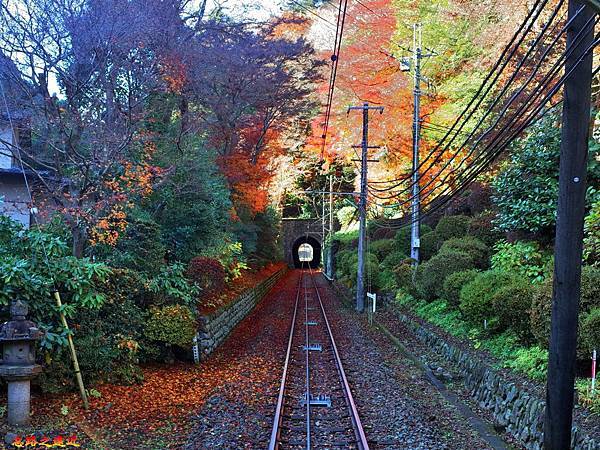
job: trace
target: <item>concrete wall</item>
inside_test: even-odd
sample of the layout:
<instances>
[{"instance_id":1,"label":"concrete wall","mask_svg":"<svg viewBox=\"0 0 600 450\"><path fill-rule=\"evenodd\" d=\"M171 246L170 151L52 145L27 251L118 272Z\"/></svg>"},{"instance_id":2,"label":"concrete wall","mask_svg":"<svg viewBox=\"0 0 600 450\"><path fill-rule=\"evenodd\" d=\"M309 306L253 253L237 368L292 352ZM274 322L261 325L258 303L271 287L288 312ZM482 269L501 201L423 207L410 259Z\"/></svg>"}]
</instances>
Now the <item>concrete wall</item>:
<instances>
[{"instance_id":1,"label":"concrete wall","mask_svg":"<svg viewBox=\"0 0 600 450\"><path fill-rule=\"evenodd\" d=\"M28 227L30 224L30 213L28 208L29 196L22 174L2 174L0 177L0 198L4 201L0 201L0 214L6 215Z\"/></svg>"},{"instance_id":2,"label":"concrete wall","mask_svg":"<svg viewBox=\"0 0 600 450\"><path fill-rule=\"evenodd\" d=\"M226 338L240 321L244 319L265 296L278 280L286 273L287 269L281 269L253 288L243 293L233 302L228 305L224 308L206 316L199 317L198 343L200 360L205 360Z\"/></svg>"},{"instance_id":3,"label":"concrete wall","mask_svg":"<svg viewBox=\"0 0 600 450\"><path fill-rule=\"evenodd\" d=\"M6 126L0 126L0 168L8 169L12 167L12 150L3 142L8 142L13 143L13 135L10 127Z\"/></svg>"},{"instance_id":4,"label":"concrete wall","mask_svg":"<svg viewBox=\"0 0 600 450\"><path fill-rule=\"evenodd\" d=\"M499 427L503 427L521 443L525 448L538 450L543 448L543 425L545 402L531 393L511 382L507 382L499 373L472 356L467 352L447 343L441 336L429 329L422 326L399 311L395 311L397 315L408 327L412 329L418 338L443 356L458 369L464 380L464 384L474 399L478 402L480 407L491 411ZM577 450L600 449L600 443L593 441L574 424L571 448Z\"/></svg>"}]
</instances>

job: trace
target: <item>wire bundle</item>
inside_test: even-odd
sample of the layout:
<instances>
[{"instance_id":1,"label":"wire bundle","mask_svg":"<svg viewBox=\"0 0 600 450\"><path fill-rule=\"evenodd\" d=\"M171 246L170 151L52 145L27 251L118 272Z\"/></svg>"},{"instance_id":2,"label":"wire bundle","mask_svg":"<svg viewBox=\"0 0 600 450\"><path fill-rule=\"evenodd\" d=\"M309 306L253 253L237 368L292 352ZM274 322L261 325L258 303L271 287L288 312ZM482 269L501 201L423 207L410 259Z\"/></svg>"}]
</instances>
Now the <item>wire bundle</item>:
<instances>
[{"instance_id":1,"label":"wire bundle","mask_svg":"<svg viewBox=\"0 0 600 450\"><path fill-rule=\"evenodd\" d=\"M565 21L564 0L559 0L555 7L549 7L549 0L539 0L528 14L515 33L467 106L450 127L423 124L429 128L446 134L419 164L416 169L419 174L419 185L426 175L430 173L430 179L420 186L424 203L423 213L419 220L436 212L462 192L501 155L514 139L533 123L553 110L561 102L554 99L573 69L561 75L566 59L581 46L590 30L598 20L596 16L588 20L583 28L576 36L570 48L564 51L563 37L574 19L581 13L584 7L580 8L570 20ZM408 183L415 174L411 172L393 180L371 182L369 188L370 195L380 201L372 202L381 208L393 208L399 210L413 201L414 197L405 195L414 187L414 182ZM389 228L400 228L413 222L404 220L375 220L374 226ZM592 43L583 50L583 55L578 64L600 43L598 33ZM549 15L538 33L533 33L534 25L543 18L543 12ZM444 163L439 164L447 153L452 154Z\"/></svg>"}]
</instances>

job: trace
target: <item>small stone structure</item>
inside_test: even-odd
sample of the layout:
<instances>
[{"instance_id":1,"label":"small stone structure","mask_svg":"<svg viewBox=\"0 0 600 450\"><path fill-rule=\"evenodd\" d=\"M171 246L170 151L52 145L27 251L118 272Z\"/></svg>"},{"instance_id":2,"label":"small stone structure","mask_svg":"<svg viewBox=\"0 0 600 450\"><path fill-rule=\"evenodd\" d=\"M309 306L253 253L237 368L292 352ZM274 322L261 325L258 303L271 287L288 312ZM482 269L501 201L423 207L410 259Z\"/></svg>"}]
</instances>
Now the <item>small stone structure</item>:
<instances>
[{"instance_id":1,"label":"small stone structure","mask_svg":"<svg viewBox=\"0 0 600 450\"><path fill-rule=\"evenodd\" d=\"M3 324L0 328L0 342L3 348L3 356L0 368L0 376L8 382L8 392L7 415L8 423L12 425L24 425L29 423L30 413L30 380L41 372L41 366L35 363L35 342L43 335L34 323L26 319L28 308L27 304L18 300L11 304L11 320Z\"/></svg>"},{"instance_id":2,"label":"small stone structure","mask_svg":"<svg viewBox=\"0 0 600 450\"><path fill-rule=\"evenodd\" d=\"M239 322L247 316L264 297L278 280L286 273L286 269L281 269L253 288L240 295L235 301L223 308L209 315L199 317L199 329L197 337L197 344L199 348L199 357L201 361L206 359L225 339Z\"/></svg>"},{"instance_id":3,"label":"small stone structure","mask_svg":"<svg viewBox=\"0 0 600 450\"><path fill-rule=\"evenodd\" d=\"M282 218L282 239L284 259L290 267L299 267L298 256L298 249L301 244L306 243L310 244L313 248L314 260L313 268L318 267L321 261L322 237L322 224L321 220L313 218L309 219L293 218Z\"/></svg>"},{"instance_id":4,"label":"small stone structure","mask_svg":"<svg viewBox=\"0 0 600 450\"><path fill-rule=\"evenodd\" d=\"M526 449L539 450L543 449L543 424L545 408L545 402L532 393L527 391L511 382L507 382L499 373L472 356L467 352L447 343L444 338L428 328L421 325L396 309L396 316L409 327L421 341L442 355L455 366L463 377L465 386L481 408L490 410L498 426L502 427L519 441ZM600 449L600 443L596 442L587 436L575 424L573 427L571 448L577 450Z\"/></svg>"}]
</instances>

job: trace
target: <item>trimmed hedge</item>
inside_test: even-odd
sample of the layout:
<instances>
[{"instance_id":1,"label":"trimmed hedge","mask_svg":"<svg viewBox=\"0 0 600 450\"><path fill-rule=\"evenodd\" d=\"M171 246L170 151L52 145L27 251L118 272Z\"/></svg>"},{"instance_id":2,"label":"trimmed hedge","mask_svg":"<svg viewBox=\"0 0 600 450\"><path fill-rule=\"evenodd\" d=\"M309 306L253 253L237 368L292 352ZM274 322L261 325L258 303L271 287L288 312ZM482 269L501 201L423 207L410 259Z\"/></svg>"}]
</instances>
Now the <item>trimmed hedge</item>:
<instances>
[{"instance_id":1,"label":"trimmed hedge","mask_svg":"<svg viewBox=\"0 0 600 450\"><path fill-rule=\"evenodd\" d=\"M476 325L481 326L486 319L490 325L498 317L494 310L492 300L495 294L501 289L519 279L514 274L497 270L490 270L479 274L470 282L463 287L460 294L460 309L466 319L470 322Z\"/></svg>"},{"instance_id":2,"label":"trimmed hedge","mask_svg":"<svg viewBox=\"0 0 600 450\"><path fill-rule=\"evenodd\" d=\"M410 255L411 249L411 229L408 225L399 230L396 234L394 239L396 243L396 249L401 252ZM420 230L421 238L432 231L432 228L425 224L421 224Z\"/></svg>"},{"instance_id":3,"label":"trimmed hedge","mask_svg":"<svg viewBox=\"0 0 600 450\"><path fill-rule=\"evenodd\" d=\"M494 293L491 299L491 303L494 310L498 316L498 321L499 331L512 330L519 338L524 343L531 343L533 339L530 327L529 312L531 307L534 287L526 278L516 279L511 283L502 287Z\"/></svg>"},{"instance_id":4,"label":"trimmed hedge","mask_svg":"<svg viewBox=\"0 0 600 450\"><path fill-rule=\"evenodd\" d=\"M452 238L463 237L468 234L471 222L471 218L463 215L456 215L454 216L446 216L441 219L436 226L435 230L440 240L445 241Z\"/></svg>"},{"instance_id":5,"label":"trimmed hedge","mask_svg":"<svg viewBox=\"0 0 600 450\"><path fill-rule=\"evenodd\" d=\"M444 298L451 307L458 308L460 303L460 293L463 287L474 279L479 273L476 269L469 269L467 270L453 273L446 277L443 287Z\"/></svg>"},{"instance_id":6,"label":"trimmed hedge","mask_svg":"<svg viewBox=\"0 0 600 450\"><path fill-rule=\"evenodd\" d=\"M420 258L421 262L427 261L433 257L440 249L442 242L439 237L435 231L431 231L421 235L420 250Z\"/></svg>"},{"instance_id":7,"label":"trimmed hedge","mask_svg":"<svg viewBox=\"0 0 600 450\"><path fill-rule=\"evenodd\" d=\"M537 286L534 292L530 316L530 324L532 333L539 344L542 348L546 348L548 344L550 329L553 282L552 277L548 277L546 280ZM596 308L600 308L600 268L592 266L584 266L582 270L579 327L582 331L583 327L582 321L586 315ZM589 355L585 353L584 347L582 346L583 340L580 339L578 345L578 357L586 359ZM600 342L596 342L597 349L600 349Z\"/></svg>"},{"instance_id":8,"label":"trimmed hedge","mask_svg":"<svg viewBox=\"0 0 600 450\"><path fill-rule=\"evenodd\" d=\"M388 255L382 260L381 264L384 269L393 269L398 266L404 263L408 259L407 255L403 253L398 251L394 251L394 252Z\"/></svg>"},{"instance_id":9,"label":"trimmed hedge","mask_svg":"<svg viewBox=\"0 0 600 450\"><path fill-rule=\"evenodd\" d=\"M503 233L496 230L493 221L495 214L490 211L485 211L480 214L475 216L472 218L468 234L479 239L489 247L493 247L495 243L502 239L504 235Z\"/></svg>"},{"instance_id":10,"label":"trimmed hedge","mask_svg":"<svg viewBox=\"0 0 600 450\"><path fill-rule=\"evenodd\" d=\"M597 307L590 310L590 312L583 315L580 321L579 342L580 353L583 358L589 357L592 354L593 350L600 350L600 308Z\"/></svg>"},{"instance_id":11,"label":"trimmed hedge","mask_svg":"<svg viewBox=\"0 0 600 450\"><path fill-rule=\"evenodd\" d=\"M373 241L369 243L369 252L374 253L380 261L384 259L388 256L394 253L396 249L395 242L393 239L383 239L379 240Z\"/></svg>"},{"instance_id":12,"label":"trimmed hedge","mask_svg":"<svg viewBox=\"0 0 600 450\"><path fill-rule=\"evenodd\" d=\"M453 273L469 269L474 268L473 258L468 254L464 252L449 249L439 253L426 262L418 266L415 283L417 291L420 297L426 300L432 300L442 295L444 282L447 276Z\"/></svg>"},{"instance_id":13,"label":"trimmed hedge","mask_svg":"<svg viewBox=\"0 0 600 450\"><path fill-rule=\"evenodd\" d=\"M470 255L473 259L476 268L481 269L487 269L490 265L490 250L488 246L480 240L471 236L467 236L460 238L452 238L444 242L440 251L449 250L461 251Z\"/></svg>"},{"instance_id":14,"label":"trimmed hedge","mask_svg":"<svg viewBox=\"0 0 600 450\"><path fill-rule=\"evenodd\" d=\"M394 272L396 284L396 287L411 295L415 296L417 294L415 291L415 286L413 283L413 270L410 262L405 262L399 265L394 268Z\"/></svg>"}]
</instances>

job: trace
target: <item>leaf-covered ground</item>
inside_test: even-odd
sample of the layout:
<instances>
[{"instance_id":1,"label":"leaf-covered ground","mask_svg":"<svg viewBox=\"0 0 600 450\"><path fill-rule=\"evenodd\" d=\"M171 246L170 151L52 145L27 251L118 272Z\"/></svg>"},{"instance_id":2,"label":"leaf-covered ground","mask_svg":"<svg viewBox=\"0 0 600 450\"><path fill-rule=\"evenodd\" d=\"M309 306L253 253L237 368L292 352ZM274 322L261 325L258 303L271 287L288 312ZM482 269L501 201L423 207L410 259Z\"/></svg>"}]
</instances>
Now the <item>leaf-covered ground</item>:
<instances>
[{"instance_id":1,"label":"leaf-covered ground","mask_svg":"<svg viewBox=\"0 0 600 450\"><path fill-rule=\"evenodd\" d=\"M81 407L77 394L35 397L32 430L54 436L58 434L77 435L84 448L117 450L124 449L148 450L184 448L191 450L210 448L264 448L270 432L273 409L281 371L298 271L286 275L247 318L241 322L226 341L209 359L198 366L182 363L144 368L144 384L131 386L100 385L96 388L102 396L91 399L91 408L86 413ZM435 392L426 388L427 382L420 377L411 363L395 353L387 342L380 340L353 311L341 311L340 301L323 284L324 297L355 394L357 403L371 437L378 442L378 448L396 448L399 442L409 443L409 448L487 448L465 420ZM381 421L381 413L390 409L398 410L398 414Z\"/></svg>"}]
</instances>

